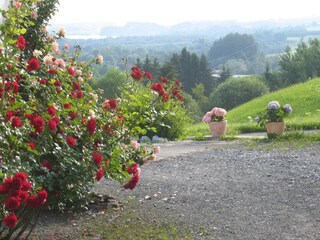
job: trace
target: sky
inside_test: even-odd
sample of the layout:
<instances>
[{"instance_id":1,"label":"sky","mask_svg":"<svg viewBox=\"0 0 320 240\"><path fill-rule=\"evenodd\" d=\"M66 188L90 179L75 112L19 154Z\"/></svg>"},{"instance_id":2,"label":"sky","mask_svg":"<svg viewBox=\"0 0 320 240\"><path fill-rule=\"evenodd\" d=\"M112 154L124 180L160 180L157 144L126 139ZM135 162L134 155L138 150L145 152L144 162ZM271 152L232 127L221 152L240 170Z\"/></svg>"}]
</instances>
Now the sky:
<instances>
[{"instance_id":1,"label":"sky","mask_svg":"<svg viewBox=\"0 0 320 240\"><path fill-rule=\"evenodd\" d=\"M167 26L173 25L184 22L235 20L242 22L252 22L262 20L269 20L296 19L308 17L316 17L320 18L320 0L294 0L290 1L282 0L180 0L137 0L133 1L129 0L60 0L60 4L58 7L58 11L51 21L52 24L95 22L100 22L107 23L111 25L123 25L128 22L149 22Z\"/></svg>"}]
</instances>

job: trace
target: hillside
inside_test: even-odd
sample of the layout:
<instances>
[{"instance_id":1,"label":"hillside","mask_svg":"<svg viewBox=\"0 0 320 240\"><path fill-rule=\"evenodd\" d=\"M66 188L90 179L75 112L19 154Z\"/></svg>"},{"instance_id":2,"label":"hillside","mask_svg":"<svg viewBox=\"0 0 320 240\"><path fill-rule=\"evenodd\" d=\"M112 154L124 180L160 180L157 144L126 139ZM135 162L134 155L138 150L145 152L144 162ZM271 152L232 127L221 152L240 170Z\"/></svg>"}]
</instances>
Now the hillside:
<instances>
[{"instance_id":1,"label":"hillside","mask_svg":"<svg viewBox=\"0 0 320 240\"><path fill-rule=\"evenodd\" d=\"M266 108L268 103L273 100L279 101L281 105L288 103L292 106L293 110L292 114L286 119L287 128L304 129L309 129L320 128L320 78L316 78L306 82L294 85L278 91L262 96L235 108L228 112L228 123L241 131L257 130L256 124L253 120L259 112Z\"/></svg>"}]
</instances>

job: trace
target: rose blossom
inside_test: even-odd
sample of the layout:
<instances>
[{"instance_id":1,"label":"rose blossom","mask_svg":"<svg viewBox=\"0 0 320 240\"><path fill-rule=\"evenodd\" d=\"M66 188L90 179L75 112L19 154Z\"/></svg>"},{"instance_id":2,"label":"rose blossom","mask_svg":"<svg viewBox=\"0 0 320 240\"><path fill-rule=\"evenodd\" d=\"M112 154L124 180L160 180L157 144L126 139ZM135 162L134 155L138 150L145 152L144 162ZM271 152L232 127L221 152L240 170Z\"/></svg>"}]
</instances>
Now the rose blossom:
<instances>
[{"instance_id":1,"label":"rose blossom","mask_svg":"<svg viewBox=\"0 0 320 240\"><path fill-rule=\"evenodd\" d=\"M66 32L64 28L60 28L59 32L59 36L64 37L65 37L66 33Z\"/></svg>"},{"instance_id":2,"label":"rose blossom","mask_svg":"<svg viewBox=\"0 0 320 240\"><path fill-rule=\"evenodd\" d=\"M20 37L19 35L16 43L17 48L19 48L21 50L25 49L26 41L24 37L20 35Z\"/></svg>"},{"instance_id":3,"label":"rose blossom","mask_svg":"<svg viewBox=\"0 0 320 240\"><path fill-rule=\"evenodd\" d=\"M138 150L139 146L139 143L135 140L131 140L131 145L134 150Z\"/></svg>"},{"instance_id":4,"label":"rose blossom","mask_svg":"<svg viewBox=\"0 0 320 240\"><path fill-rule=\"evenodd\" d=\"M32 11L31 16L32 18L36 20L38 17L38 15L36 11Z\"/></svg>"},{"instance_id":5,"label":"rose blossom","mask_svg":"<svg viewBox=\"0 0 320 240\"><path fill-rule=\"evenodd\" d=\"M96 174L96 180L99 181L101 180L104 175L104 170L101 166L101 169L100 167Z\"/></svg>"},{"instance_id":6,"label":"rose blossom","mask_svg":"<svg viewBox=\"0 0 320 240\"><path fill-rule=\"evenodd\" d=\"M23 126L19 117L18 116L14 116L11 121L12 123L12 127L15 128L19 128Z\"/></svg>"},{"instance_id":7,"label":"rose blossom","mask_svg":"<svg viewBox=\"0 0 320 240\"><path fill-rule=\"evenodd\" d=\"M127 168L127 172L130 174L134 174L138 171L139 165L135 163L136 164L132 164Z\"/></svg>"},{"instance_id":8,"label":"rose blossom","mask_svg":"<svg viewBox=\"0 0 320 240\"><path fill-rule=\"evenodd\" d=\"M96 59L96 63L100 65L103 63L103 56L102 55L98 55Z\"/></svg>"},{"instance_id":9,"label":"rose blossom","mask_svg":"<svg viewBox=\"0 0 320 240\"><path fill-rule=\"evenodd\" d=\"M97 124L95 119L91 117L88 121L87 126L87 128L90 134L93 135L96 129L96 126Z\"/></svg>"},{"instance_id":10,"label":"rose blossom","mask_svg":"<svg viewBox=\"0 0 320 240\"><path fill-rule=\"evenodd\" d=\"M154 153L155 155L156 153L156 155L160 153L160 147L159 146L155 148Z\"/></svg>"},{"instance_id":11,"label":"rose blossom","mask_svg":"<svg viewBox=\"0 0 320 240\"><path fill-rule=\"evenodd\" d=\"M5 203L5 207L9 210L14 210L18 208L19 208L20 204L20 202L18 198L14 197L10 197L6 199Z\"/></svg>"},{"instance_id":12,"label":"rose blossom","mask_svg":"<svg viewBox=\"0 0 320 240\"><path fill-rule=\"evenodd\" d=\"M5 217L3 221L5 225L9 228L13 228L17 225L18 221L17 216L16 217L15 213L11 213L11 214Z\"/></svg>"},{"instance_id":13,"label":"rose blossom","mask_svg":"<svg viewBox=\"0 0 320 240\"><path fill-rule=\"evenodd\" d=\"M39 61L35 58L33 58L27 61L27 67L26 67L28 71L35 71L41 68L40 67Z\"/></svg>"},{"instance_id":14,"label":"rose blossom","mask_svg":"<svg viewBox=\"0 0 320 240\"><path fill-rule=\"evenodd\" d=\"M50 65L53 64L53 56L49 55L46 55L43 59L43 63L46 65Z\"/></svg>"},{"instance_id":15,"label":"rose blossom","mask_svg":"<svg viewBox=\"0 0 320 240\"><path fill-rule=\"evenodd\" d=\"M72 147L75 146L76 146L76 141L72 136L68 136L67 138L66 136L66 141L68 145Z\"/></svg>"},{"instance_id":16,"label":"rose blossom","mask_svg":"<svg viewBox=\"0 0 320 240\"><path fill-rule=\"evenodd\" d=\"M36 58L41 56L42 54L43 53L39 50L35 49L33 52L33 56L36 57Z\"/></svg>"},{"instance_id":17,"label":"rose blossom","mask_svg":"<svg viewBox=\"0 0 320 240\"><path fill-rule=\"evenodd\" d=\"M52 51L56 51L58 49L59 45L55 40L53 43L52 41L51 47Z\"/></svg>"},{"instance_id":18,"label":"rose blossom","mask_svg":"<svg viewBox=\"0 0 320 240\"><path fill-rule=\"evenodd\" d=\"M103 158L102 154L94 153L93 155L93 159L96 165L99 166L101 163L103 159Z\"/></svg>"}]
</instances>

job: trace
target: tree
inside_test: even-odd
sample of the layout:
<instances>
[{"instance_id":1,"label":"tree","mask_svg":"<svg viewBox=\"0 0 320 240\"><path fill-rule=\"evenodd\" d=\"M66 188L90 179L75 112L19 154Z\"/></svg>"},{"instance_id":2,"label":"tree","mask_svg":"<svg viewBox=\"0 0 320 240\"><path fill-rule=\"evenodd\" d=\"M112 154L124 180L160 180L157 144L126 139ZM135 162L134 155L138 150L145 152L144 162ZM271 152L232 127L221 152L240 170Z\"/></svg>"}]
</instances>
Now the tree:
<instances>
[{"instance_id":1,"label":"tree","mask_svg":"<svg viewBox=\"0 0 320 240\"><path fill-rule=\"evenodd\" d=\"M215 67L226 62L231 59L241 59L243 60L254 59L258 52L258 46L253 36L248 34L231 33L222 38L215 41L210 49L208 54L208 58L211 64L211 66Z\"/></svg>"},{"instance_id":2,"label":"tree","mask_svg":"<svg viewBox=\"0 0 320 240\"><path fill-rule=\"evenodd\" d=\"M309 41L309 45L304 42L300 42L294 52L292 52L291 47L287 46L284 54L280 55L280 60L279 62L281 69L282 76L288 84L292 84L305 81L310 78L314 78L315 77L320 76L320 40L316 38Z\"/></svg>"}]
</instances>

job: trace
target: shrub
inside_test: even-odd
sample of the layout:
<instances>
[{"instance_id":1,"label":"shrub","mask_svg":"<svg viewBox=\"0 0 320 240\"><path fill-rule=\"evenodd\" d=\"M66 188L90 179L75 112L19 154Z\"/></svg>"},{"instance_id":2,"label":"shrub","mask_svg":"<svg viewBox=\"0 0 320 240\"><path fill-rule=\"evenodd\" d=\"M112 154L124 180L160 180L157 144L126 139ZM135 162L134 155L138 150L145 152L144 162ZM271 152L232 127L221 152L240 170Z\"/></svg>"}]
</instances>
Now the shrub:
<instances>
[{"instance_id":1,"label":"shrub","mask_svg":"<svg viewBox=\"0 0 320 240\"><path fill-rule=\"evenodd\" d=\"M177 87L170 87L169 83L157 83L153 85L136 95L141 87L141 80L152 77L149 73L143 72L137 67L132 67L131 80L126 87L127 91L122 98L105 99L97 92L93 90L89 84L94 68L103 62L102 56L98 56L90 61L86 62L79 62L80 48L76 47L71 51L67 45L60 49L56 39L65 34L61 30L57 36L48 35L43 41L43 48L34 50L32 58L22 53L28 44L23 35L26 31L26 27L33 24L31 16L33 7L37 4L38 0L26 0L21 3L9 6L8 11L4 11L5 24L0 24L2 41L0 51L0 145L1 175L5 178L18 172L25 172L36 186L44 188L48 191L47 205L51 209L77 209L83 207L89 200L89 192L93 184L105 177L124 183L124 188L132 190L138 184L140 171L139 166L150 160L154 159L158 149L153 147L147 148L137 144L135 137L146 131L145 127L150 123L156 122L158 117L171 109L171 99L182 100L182 95Z\"/></svg>"},{"instance_id":2,"label":"shrub","mask_svg":"<svg viewBox=\"0 0 320 240\"><path fill-rule=\"evenodd\" d=\"M221 106L229 110L241 104L251 100L256 97L258 97L265 94L269 91L268 87L264 84L260 78L253 76L249 76L251 77L231 78L222 83L214 90L210 96L210 104L213 105Z\"/></svg>"}]
</instances>

